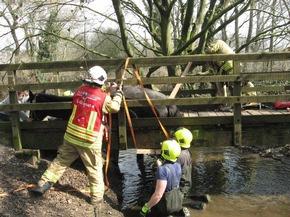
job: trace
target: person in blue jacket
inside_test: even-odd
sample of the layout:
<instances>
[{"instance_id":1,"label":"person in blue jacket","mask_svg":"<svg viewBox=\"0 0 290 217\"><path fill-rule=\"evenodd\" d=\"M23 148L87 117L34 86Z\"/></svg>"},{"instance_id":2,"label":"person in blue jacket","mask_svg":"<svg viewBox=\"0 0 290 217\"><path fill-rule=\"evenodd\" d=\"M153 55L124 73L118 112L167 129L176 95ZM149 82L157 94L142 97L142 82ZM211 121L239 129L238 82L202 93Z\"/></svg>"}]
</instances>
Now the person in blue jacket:
<instances>
[{"instance_id":1,"label":"person in blue jacket","mask_svg":"<svg viewBox=\"0 0 290 217\"><path fill-rule=\"evenodd\" d=\"M181 165L177 161L177 160L181 152L180 146L175 139L169 139L162 142L161 151L161 159L158 160L158 166L156 174L156 181L155 190L147 203L145 203L140 212L140 216L144 217L146 216L157 217L162 217L174 215L176 213L182 212L183 194L180 190L179 184L181 177Z\"/></svg>"}]
</instances>

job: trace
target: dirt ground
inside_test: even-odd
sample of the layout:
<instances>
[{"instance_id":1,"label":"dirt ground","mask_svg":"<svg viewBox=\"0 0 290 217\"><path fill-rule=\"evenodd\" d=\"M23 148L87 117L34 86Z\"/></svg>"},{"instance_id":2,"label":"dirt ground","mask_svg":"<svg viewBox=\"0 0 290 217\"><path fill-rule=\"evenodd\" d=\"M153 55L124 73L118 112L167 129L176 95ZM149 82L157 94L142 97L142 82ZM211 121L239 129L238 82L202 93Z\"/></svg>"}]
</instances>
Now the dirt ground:
<instances>
[{"instance_id":1,"label":"dirt ground","mask_svg":"<svg viewBox=\"0 0 290 217\"><path fill-rule=\"evenodd\" d=\"M61 217L80 216L87 217L94 216L93 208L88 202L89 198L88 193L88 180L85 174L84 169L80 162L75 163L72 167L67 169L65 173L53 189L46 193L43 198L36 198L31 196L26 188L31 184L35 184L46 168L50 160L42 159L36 167L28 163L28 157L16 157L14 150L6 146L3 146L2 136L0 133L0 208L0 217L48 217L63 216ZM107 216L122 217L125 215L120 211L119 200L117 196L119 187L116 181L118 178L111 175L109 180L113 180L111 184L115 186L115 189L110 189L106 191L104 198L104 204L101 216Z\"/></svg>"}]
</instances>

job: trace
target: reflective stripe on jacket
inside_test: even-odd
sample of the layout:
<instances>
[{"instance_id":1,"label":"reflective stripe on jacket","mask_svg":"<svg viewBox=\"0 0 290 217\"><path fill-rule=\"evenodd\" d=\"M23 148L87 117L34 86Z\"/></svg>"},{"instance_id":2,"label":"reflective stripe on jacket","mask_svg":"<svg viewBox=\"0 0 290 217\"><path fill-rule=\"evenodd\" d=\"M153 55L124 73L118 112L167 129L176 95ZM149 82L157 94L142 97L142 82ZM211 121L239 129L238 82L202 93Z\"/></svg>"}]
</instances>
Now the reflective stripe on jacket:
<instances>
[{"instance_id":1,"label":"reflective stripe on jacket","mask_svg":"<svg viewBox=\"0 0 290 217\"><path fill-rule=\"evenodd\" d=\"M82 85L76 92L73 97L73 109L67 127L64 139L71 143L79 146L88 147L95 143L100 133L103 115L102 109L106 97L106 93L100 88L87 85Z\"/></svg>"}]
</instances>

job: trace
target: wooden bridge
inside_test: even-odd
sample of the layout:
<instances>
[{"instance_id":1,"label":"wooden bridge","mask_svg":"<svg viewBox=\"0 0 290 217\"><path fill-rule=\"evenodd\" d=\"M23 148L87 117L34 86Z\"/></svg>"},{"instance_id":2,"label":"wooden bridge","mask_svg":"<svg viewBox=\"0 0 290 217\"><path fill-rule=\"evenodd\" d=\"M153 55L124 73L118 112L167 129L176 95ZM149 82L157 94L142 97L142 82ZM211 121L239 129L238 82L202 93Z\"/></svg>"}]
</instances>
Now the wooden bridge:
<instances>
[{"instance_id":1,"label":"wooden bridge","mask_svg":"<svg viewBox=\"0 0 290 217\"><path fill-rule=\"evenodd\" d=\"M290 96L287 92L290 88L287 83L290 79L290 51L281 53L262 53L248 54L214 55L175 56L165 57L143 58L132 58L129 62L129 67L136 66L142 68L156 66L184 66L188 63L199 64L210 61L217 61L234 60L234 75L190 75L183 77L159 77L143 78L144 84L172 84L183 83L190 84L204 82L229 82L233 84L234 96L222 97L212 97L208 96L200 97L193 96L172 99L152 100L155 105L167 105L174 104L183 108L183 117L160 118L161 121L170 131L182 125L193 130L195 142L209 145L219 143L241 145L262 143L285 144L290 142L290 112L270 109L250 110L243 110L242 105L249 102L264 103L270 103L279 100L290 100ZM71 108L71 103L66 102L54 103L16 104L16 91L20 90L67 89L73 89L80 85L80 81L64 82L54 82L38 84L15 84L19 72L30 70L39 70L43 73L66 73L74 71L81 71L95 65L100 65L107 69L116 69L121 67L126 59L107 59L105 60L73 61L63 61L40 63L1 64L0 71L8 71L8 85L1 85L0 90L9 90L11 105L0 105L0 111L11 111L11 122L0 122L0 129L11 132L13 144L16 150L24 149L54 149L62 143L63 136L66 123L60 120L48 121L19 122L18 111L23 110L42 110ZM137 148L140 153L149 150L158 148L160 141L164 138L155 118L135 118L133 122L137 140ZM112 130L114 149L134 148L131 136L128 130L124 110L122 108L114 122ZM224 104L233 105L233 112L196 111L192 108L201 105L215 105ZM261 63L276 66L270 71L244 71L245 64L255 64ZM128 100L128 107L148 106L147 100ZM241 82L249 80L254 81L263 81L261 85L251 88L241 87ZM124 80L124 85L137 85L137 80L133 77ZM256 96L243 96L244 92L257 91L261 93ZM115 77L111 80L120 79L120 72L116 72ZM277 85L267 85L267 81L275 81ZM192 90L192 93L202 93L202 90ZM240 63L244 64L242 68Z\"/></svg>"}]
</instances>

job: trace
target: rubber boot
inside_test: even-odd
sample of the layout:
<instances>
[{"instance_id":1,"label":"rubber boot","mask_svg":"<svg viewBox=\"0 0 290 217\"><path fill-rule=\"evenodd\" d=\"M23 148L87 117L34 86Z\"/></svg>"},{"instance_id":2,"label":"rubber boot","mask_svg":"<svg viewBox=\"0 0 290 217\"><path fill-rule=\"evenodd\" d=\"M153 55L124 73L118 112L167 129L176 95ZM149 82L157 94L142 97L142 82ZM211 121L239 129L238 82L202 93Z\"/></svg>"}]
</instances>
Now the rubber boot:
<instances>
[{"instance_id":1,"label":"rubber boot","mask_svg":"<svg viewBox=\"0 0 290 217\"><path fill-rule=\"evenodd\" d=\"M53 184L52 182L48 182L47 180L47 182L40 180L42 181L39 181L37 186L34 188L30 189L30 192L35 196L43 196L43 194L49 190L52 186Z\"/></svg>"},{"instance_id":2,"label":"rubber boot","mask_svg":"<svg viewBox=\"0 0 290 217\"><path fill-rule=\"evenodd\" d=\"M180 209L180 211L166 217L190 217L191 215L189 209L185 207L183 207L181 211Z\"/></svg>"},{"instance_id":3,"label":"rubber boot","mask_svg":"<svg viewBox=\"0 0 290 217\"><path fill-rule=\"evenodd\" d=\"M206 194L202 195L192 195L188 197L194 200L200 201L205 203L209 203L211 200L211 199L210 195Z\"/></svg>"},{"instance_id":4,"label":"rubber boot","mask_svg":"<svg viewBox=\"0 0 290 217\"><path fill-rule=\"evenodd\" d=\"M205 203L201 201L192 201L192 203L188 205L191 207L191 208L199 210L204 210L206 207L206 203Z\"/></svg>"},{"instance_id":5,"label":"rubber boot","mask_svg":"<svg viewBox=\"0 0 290 217\"><path fill-rule=\"evenodd\" d=\"M183 207L182 210L183 213L185 217L190 217L191 216L190 213L189 209L187 207Z\"/></svg>"}]
</instances>

